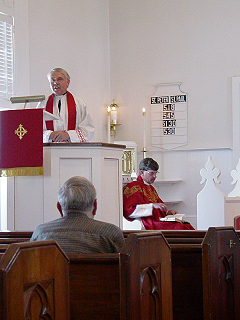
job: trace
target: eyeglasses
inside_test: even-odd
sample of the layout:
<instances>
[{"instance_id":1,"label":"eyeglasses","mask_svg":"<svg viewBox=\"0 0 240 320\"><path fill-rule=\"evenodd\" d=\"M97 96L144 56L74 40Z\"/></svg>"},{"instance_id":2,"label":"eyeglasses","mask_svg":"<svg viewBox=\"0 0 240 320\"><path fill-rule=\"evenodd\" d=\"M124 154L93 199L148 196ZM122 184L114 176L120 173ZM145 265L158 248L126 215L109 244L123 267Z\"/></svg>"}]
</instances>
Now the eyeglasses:
<instances>
[{"instance_id":1,"label":"eyeglasses","mask_svg":"<svg viewBox=\"0 0 240 320\"><path fill-rule=\"evenodd\" d=\"M155 175L156 177L159 172L158 171L152 172L147 171L147 172L150 176L154 176Z\"/></svg>"},{"instance_id":2,"label":"eyeglasses","mask_svg":"<svg viewBox=\"0 0 240 320\"><path fill-rule=\"evenodd\" d=\"M59 82L63 82L65 79L61 77L57 77L59 78L51 78L51 82L56 82L54 83Z\"/></svg>"}]
</instances>

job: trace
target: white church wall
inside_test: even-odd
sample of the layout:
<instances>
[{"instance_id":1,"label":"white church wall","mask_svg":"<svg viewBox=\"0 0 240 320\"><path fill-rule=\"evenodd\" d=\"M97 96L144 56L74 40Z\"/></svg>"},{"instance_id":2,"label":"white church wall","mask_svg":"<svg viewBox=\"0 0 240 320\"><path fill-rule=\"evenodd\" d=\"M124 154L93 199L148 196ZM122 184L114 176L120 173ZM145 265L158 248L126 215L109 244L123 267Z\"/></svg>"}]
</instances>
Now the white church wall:
<instances>
[{"instance_id":1,"label":"white church wall","mask_svg":"<svg viewBox=\"0 0 240 320\"><path fill-rule=\"evenodd\" d=\"M79 96L86 102L89 111L92 117L96 128L94 141L107 141L107 133L106 126L107 122L106 111L109 100L109 18L108 0L100 1L95 0L83 1L75 0L71 1L59 0L45 1L31 0L29 3L29 23L30 27L29 44L30 52L29 56L30 66L30 80L31 94L43 94L47 95L51 94L50 88L47 78L47 74L53 67L62 67L68 71L71 77L71 82L68 90Z\"/></svg>"},{"instance_id":2,"label":"white church wall","mask_svg":"<svg viewBox=\"0 0 240 320\"><path fill-rule=\"evenodd\" d=\"M240 74L239 44L240 40L239 30L240 24L239 14L240 4L232 0L228 2L215 0L207 2L184 1L184 3L177 3L173 1L155 1L147 2L134 0L110 1L110 46L111 68L111 96L118 103L122 126L118 127L117 140L134 140L142 150L142 107L146 108L147 149L151 151L150 120L150 97L156 91L155 84L164 83L182 82L181 89L188 94L188 144L181 149L192 149L201 148L208 149L232 147L232 121L231 98L231 76Z\"/></svg>"},{"instance_id":3,"label":"white church wall","mask_svg":"<svg viewBox=\"0 0 240 320\"><path fill-rule=\"evenodd\" d=\"M29 66L29 21L28 0L18 0L14 2L14 8L15 30L14 40L15 42L15 73L14 90L16 96L21 96L30 95L30 82L29 75L30 71ZM16 108L23 108L23 104L14 104L13 107Z\"/></svg>"},{"instance_id":4,"label":"white church wall","mask_svg":"<svg viewBox=\"0 0 240 320\"><path fill-rule=\"evenodd\" d=\"M232 76L240 75L240 35L238 31L240 26L239 14L240 10L240 3L233 0L228 2L216 0L201 2L185 1L180 3L172 0L168 1L153 1L147 2L135 0L110 1L110 18L111 96L119 106L119 115L122 125L118 127L116 140L132 140L136 142L138 147L138 158L142 157L141 151L143 147L143 123L142 108L146 108L146 140L147 156L152 156L161 162L164 178L175 179L182 178L182 183L172 185L170 190L178 192L184 201L174 206L186 215L196 228L197 194L202 189L200 171L205 165L209 155L213 157L214 164L221 169L221 183L218 187L226 194L232 190L230 171L237 165L233 163L232 146L232 111L231 86ZM165 151L153 150L151 143L150 98L156 91L155 84L180 82L182 91L188 94L188 144L170 152Z\"/></svg>"}]
</instances>

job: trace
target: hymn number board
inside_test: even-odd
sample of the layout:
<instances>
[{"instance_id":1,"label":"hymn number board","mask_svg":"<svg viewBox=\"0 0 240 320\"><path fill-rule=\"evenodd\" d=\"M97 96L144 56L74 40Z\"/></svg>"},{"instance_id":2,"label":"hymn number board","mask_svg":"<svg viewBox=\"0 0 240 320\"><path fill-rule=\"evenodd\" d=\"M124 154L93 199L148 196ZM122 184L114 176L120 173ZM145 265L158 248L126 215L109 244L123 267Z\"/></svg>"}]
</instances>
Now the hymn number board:
<instances>
[{"instance_id":1,"label":"hymn number board","mask_svg":"<svg viewBox=\"0 0 240 320\"><path fill-rule=\"evenodd\" d=\"M152 147L160 149L171 149L187 144L187 94L183 93L179 88L180 84L168 84L166 85L159 85L157 91L155 95L151 97L151 117L152 139Z\"/></svg>"}]
</instances>

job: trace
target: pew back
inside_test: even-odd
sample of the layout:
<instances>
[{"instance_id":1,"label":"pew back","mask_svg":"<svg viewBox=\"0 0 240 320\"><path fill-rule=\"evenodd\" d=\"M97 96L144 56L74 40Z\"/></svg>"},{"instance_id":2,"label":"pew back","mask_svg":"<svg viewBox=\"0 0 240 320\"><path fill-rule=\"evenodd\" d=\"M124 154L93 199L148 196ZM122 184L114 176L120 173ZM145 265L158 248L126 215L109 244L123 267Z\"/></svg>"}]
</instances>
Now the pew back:
<instances>
[{"instance_id":1,"label":"pew back","mask_svg":"<svg viewBox=\"0 0 240 320\"><path fill-rule=\"evenodd\" d=\"M120 263L118 254L68 254L70 261L69 279L70 287L70 300L71 320L82 319L82 320L87 319L89 320L94 319L104 320L105 319L120 319L120 288L119 284L120 282L119 265Z\"/></svg>"},{"instance_id":2,"label":"pew back","mask_svg":"<svg viewBox=\"0 0 240 320\"><path fill-rule=\"evenodd\" d=\"M172 282L173 286L172 290L173 320L179 320L191 318L195 320L199 320L203 319L203 298L202 275L202 248L201 243L207 231L181 230L165 230L161 232L164 236L169 244L171 252L172 266ZM86 319L90 313L93 320L96 314L102 314L102 320L108 313L109 318L118 319L122 303L119 299L122 291L120 285L117 288L116 283L119 284L121 278L119 272L119 264L121 264L121 260L118 255L102 255L100 260L99 254L85 255L80 258L73 255L75 262L70 265L71 270L70 274L73 291L71 289L71 305L75 304L72 313L76 310L75 319L82 313L78 310L79 300L86 302L86 306L92 304L86 314ZM0 232L0 239L6 239L6 244L15 239L14 242L20 242L24 239L31 236L31 232ZM82 279L84 291L78 286L79 280L77 276L78 271ZM138 231L138 234L143 237L148 235L153 231ZM137 231L124 231L125 238ZM102 299L96 299L96 286L99 295ZM94 277L95 283L90 288L89 285ZM114 292L108 289L113 282ZM159 246L156 247L151 253L159 251ZM147 271L147 278L150 278L151 273ZM144 307L142 311L149 310L149 307ZM122 310L122 314L126 314L127 311ZM1 254L1 246L5 246L0 244L0 256ZM129 292L135 289L135 284L133 289L129 289ZM156 291L152 297L157 296ZM96 277L99 273L102 277ZM149 301L155 300L150 297ZM141 301L142 307L145 303ZM163 256L167 255L162 251ZM155 270L151 269L154 275ZM139 274L135 271L134 274Z\"/></svg>"},{"instance_id":3,"label":"pew back","mask_svg":"<svg viewBox=\"0 0 240 320\"><path fill-rule=\"evenodd\" d=\"M96 319L100 320L115 319L147 320L158 319L168 320L172 319L172 291L171 268L171 258L170 249L161 232L139 233L131 234L127 239L123 248L119 254L103 254L99 255L87 254L82 254L78 255L72 254L68 254L70 261L70 298L71 320L80 319Z\"/></svg>"},{"instance_id":4,"label":"pew back","mask_svg":"<svg viewBox=\"0 0 240 320\"><path fill-rule=\"evenodd\" d=\"M128 236L125 245L120 254L121 262L121 271L122 307L122 319L172 319L172 281L171 258L170 248L161 232L151 232L151 236L149 233L136 233Z\"/></svg>"},{"instance_id":5,"label":"pew back","mask_svg":"<svg viewBox=\"0 0 240 320\"><path fill-rule=\"evenodd\" d=\"M235 320L239 319L240 311L240 242L238 237L233 228L218 228L210 227L203 241L203 264L204 306L204 319L207 320L224 319Z\"/></svg>"},{"instance_id":6,"label":"pew back","mask_svg":"<svg viewBox=\"0 0 240 320\"><path fill-rule=\"evenodd\" d=\"M173 316L174 320L190 319L193 320L203 320L203 294L202 271L202 241L207 231L183 230L165 230L161 231L169 245L171 251L172 269L172 294ZM125 237L132 233L130 230L123 233ZM149 231L140 231L143 233L147 233Z\"/></svg>"},{"instance_id":7,"label":"pew back","mask_svg":"<svg viewBox=\"0 0 240 320\"><path fill-rule=\"evenodd\" d=\"M69 296L68 275L68 259L54 240L50 241L46 241L30 242L8 245L6 251L3 255L0 261L0 320L44 319L55 320L69 320Z\"/></svg>"}]
</instances>

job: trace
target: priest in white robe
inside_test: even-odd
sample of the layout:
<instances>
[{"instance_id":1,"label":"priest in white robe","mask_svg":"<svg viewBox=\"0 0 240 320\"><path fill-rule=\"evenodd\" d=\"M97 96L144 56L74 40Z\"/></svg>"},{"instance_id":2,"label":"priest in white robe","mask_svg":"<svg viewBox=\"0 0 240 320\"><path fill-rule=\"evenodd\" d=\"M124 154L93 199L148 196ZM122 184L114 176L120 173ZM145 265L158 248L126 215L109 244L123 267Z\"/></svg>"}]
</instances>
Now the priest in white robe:
<instances>
[{"instance_id":1,"label":"priest in white robe","mask_svg":"<svg viewBox=\"0 0 240 320\"><path fill-rule=\"evenodd\" d=\"M91 141L94 135L94 130L95 130L92 119L87 110L87 107L84 101L80 98L72 94L67 90L70 83L70 76L63 68L56 68L49 71L48 78L53 95L51 95L38 106L60 118L58 120L50 121L44 121L43 128L43 142L84 142Z\"/></svg>"}]
</instances>

